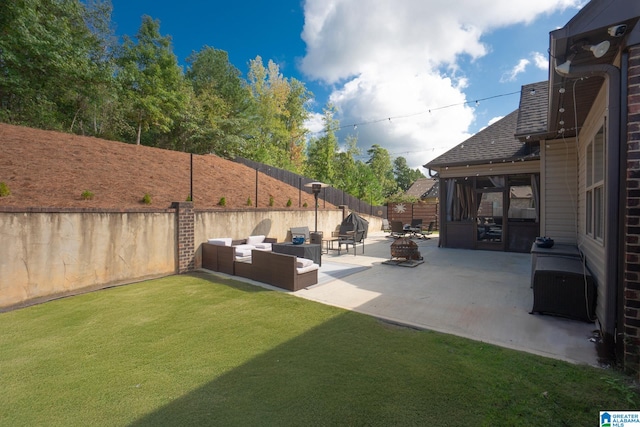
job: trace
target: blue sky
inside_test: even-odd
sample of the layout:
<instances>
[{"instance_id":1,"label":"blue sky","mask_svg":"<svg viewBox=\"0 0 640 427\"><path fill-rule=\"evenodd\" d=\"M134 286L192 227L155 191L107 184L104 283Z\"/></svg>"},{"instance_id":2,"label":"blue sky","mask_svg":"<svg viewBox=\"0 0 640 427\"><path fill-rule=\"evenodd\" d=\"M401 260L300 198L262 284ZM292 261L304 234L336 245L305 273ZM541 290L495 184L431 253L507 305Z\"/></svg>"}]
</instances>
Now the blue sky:
<instances>
[{"instance_id":1,"label":"blue sky","mask_svg":"<svg viewBox=\"0 0 640 427\"><path fill-rule=\"evenodd\" d=\"M567 24L586 0L314 0L297 0L226 2L216 0L113 0L113 20L117 35L135 36L144 14L160 21L160 33L172 36L174 52L182 65L191 53L208 46L227 51L231 62L246 76L247 64L258 56L276 62L284 76L302 81L316 95L311 108L315 113L307 125L312 132L320 132L322 108L330 101L337 106L342 130L337 133L341 142L349 134L356 135L364 156L373 143L382 146L394 156L404 156L411 167L425 171L421 166L518 107L518 92L522 85L548 79L548 32Z\"/></svg>"}]
</instances>

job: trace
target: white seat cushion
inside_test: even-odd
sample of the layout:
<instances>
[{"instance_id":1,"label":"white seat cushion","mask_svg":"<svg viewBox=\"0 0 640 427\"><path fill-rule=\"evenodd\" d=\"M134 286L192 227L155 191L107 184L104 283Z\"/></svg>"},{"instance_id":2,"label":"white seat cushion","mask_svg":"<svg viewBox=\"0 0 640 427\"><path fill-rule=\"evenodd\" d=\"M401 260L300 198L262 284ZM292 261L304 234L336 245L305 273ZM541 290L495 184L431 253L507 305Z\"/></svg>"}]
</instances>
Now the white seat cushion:
<instances>
[{"instance_id":1,"label":"white seat cushion","mask_svg":"<svg viewBox=\"0 0 640 427\"><path fill-rule=\"evenodd\" d=\"M309 266L313 264L313 261L309 259L303 258L297 258L297 262L296 267L299 268L304 268Z\"/></svg>"},{"instance_id":2,"label":"white seat cushion","mask_svg":"<svg viewBox=\"0 0 640 427\"><path fill-rule=\"evenodd\" d=\"M246 244L251 245L255 245L263 243L266 237L267 236L261 235L257 235L253 236L249 236L246 241Z\"/></svg>"},{"instance_id":3,"label":"white seat cushion","mask_svg":"<svg viewBox=\"0 0 640 427\"><path fill-rule=\"evenodd\" d=\"M297 274L301 274L319 269L319 265L314 263L311 264L311 265L304 267L298 267L297 270Z\"/></svg>"},{"instance_id":4,"label":"white seat cushion","mask_svg":"<svg viewBox=\"0 0 640 427\"><path fill-rule=\"evenodd\" d=\"M213 239L208 239L208 243L221 246L231 246L232 240L232 238L215 238Z\"/></svg>"},{"instance_id":5,"label":"white seat cushion","mask_svg":"<svg viewBox=\"0 0 640 427\"><path fill-rule=\"evenodd\" d=\"M241 245L234 246L235 250L235 253L236 257L242 257L251 256L251 250L256 249L254 245L243 244Z\"/></svg>"},{"instance_id":6,"label":"white seat cushion","mask_svg":"<svg viewBox=\"0 0 640 427\"><path fill-rule=\"evenodd\" d=\"M272 244L270 243L258 243L254 245L257 250L270 251L272 250Z\"/></svg>"}]
</instances>

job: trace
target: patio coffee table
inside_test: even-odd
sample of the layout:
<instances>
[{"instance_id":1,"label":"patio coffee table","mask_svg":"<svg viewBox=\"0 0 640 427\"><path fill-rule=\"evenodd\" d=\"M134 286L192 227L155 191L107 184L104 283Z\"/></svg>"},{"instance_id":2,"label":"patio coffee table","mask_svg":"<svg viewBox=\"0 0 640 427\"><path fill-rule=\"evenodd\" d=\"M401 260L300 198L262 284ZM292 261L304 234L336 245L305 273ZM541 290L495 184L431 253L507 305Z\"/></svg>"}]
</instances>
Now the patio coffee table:
<instances>
[{"instance_id":1,"label":"patio coffee table","mask_svg":"<svg viewBox=\"0 0 640 427\"><path fill-rule=\"evenodd\" d=\"M305 258L313 260L313 262L321 266L322 244L305 244L295 245L291 242L284 242L280 243L272 243L272 251L278 253L293 255L301 258Z\"/></svg>"},{"instance_id":2,"label":"patio coffee table","mask_svg":"<svg viewBox=\"0 0 640 427\"><path fill-rule=\"evenodd\" d=\"M325 242L325 252L323 252L328 254L330 250L340 250L340 248L335 248L334 245L335 242L339 242L340 239L337 237L331 237L329 238L325 238L324 237L323 242Z\"/></svg>"}]
</instances>

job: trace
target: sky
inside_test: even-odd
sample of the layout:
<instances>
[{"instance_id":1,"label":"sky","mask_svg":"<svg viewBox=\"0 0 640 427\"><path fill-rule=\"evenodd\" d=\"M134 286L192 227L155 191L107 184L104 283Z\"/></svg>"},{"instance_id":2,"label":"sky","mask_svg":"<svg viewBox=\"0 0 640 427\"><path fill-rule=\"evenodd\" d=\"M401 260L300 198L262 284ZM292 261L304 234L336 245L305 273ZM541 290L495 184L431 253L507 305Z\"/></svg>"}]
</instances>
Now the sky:
<instances>
[{"instance_id":1,"label":"sky","mask_svg":"<svg viewBox=\"0 0 640 427\"><path fill-rule=\"evenodd\" d=\"M161 35L171 36L174 51L180 64L186 67L185 58L207 46L226 51L230 61L246 78L249 61L260 55L265 65L270 59L276 63L284 77L300 80L315 95L308 108L313 112L307 124L312 138L322 136L322 111L330 103L336 106L340 129L336 134L342 144L349 135L356 136L363 160L368 158L366 152L375 144L387 149L393 158L403 156L410 167L427 174L423 165L502 117L517 109L521 85L548 80L549 32L564 26L588 0L280 0L273 2L254 0L235 2L212 0L113 0L112 18L117 36L135 36L145 14L159 21Z\"/></svg>"}]
</instances>

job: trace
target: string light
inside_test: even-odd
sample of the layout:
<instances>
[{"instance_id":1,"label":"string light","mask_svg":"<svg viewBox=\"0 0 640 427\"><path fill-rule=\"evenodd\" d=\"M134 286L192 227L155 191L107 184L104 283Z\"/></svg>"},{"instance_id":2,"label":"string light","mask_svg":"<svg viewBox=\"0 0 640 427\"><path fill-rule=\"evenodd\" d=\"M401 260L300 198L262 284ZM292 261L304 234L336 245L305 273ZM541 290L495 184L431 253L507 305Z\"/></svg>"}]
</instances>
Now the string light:
<instances>
[{"instance_id":1,"label":"string light","mask_svg":"<svg viewBox=\"0 0 640 427\"><path fill-rule=\"evenodd\" d=\"M522 93L522 90L521 90L495 95L477 99L472 101L468 101L446 105L438 107L430 108L424 111L404 115L390 116L384 118L365 121L343 125L332 129L333 132L340 130L350 128L355 128L358 126L374 124L386 121L386 122L390 122L394 119L404 119L426 114L430 114L435 111L460 106L474 104L478 106L480 102ZM559 82L554 85L559 88L560 93L564 93L565 90L562 82ZM537 91L533 88L528 92L532 95L536 95ZM325 132L325 130L317 132L310 132L313 134L320 134ZM564 108L561 108L560 112L564 112Z\"/></svg>"},{"instance_id":2,"label":"string light","mask_svg":"<svg viewBox=\"0 0 640 427\"><path fill-rule=\"evenodd\" d=\"M513 95L522 93L520 90L512 92L501 94L475 100L452 104L442 106L428 109L425 111L404 115L392 116L374 120L366 121L344 125L342 125L331 130L335 131L350 128L356 128L357 126L368 125L378 123L385 121L390 122L394 119L402 119L409 118L433 112L434 111L446 109L458 106L473 104L478 106L481 101L484 101ZM323 131L318 133L325 132Z\"/></svg>"}]
</instances>

